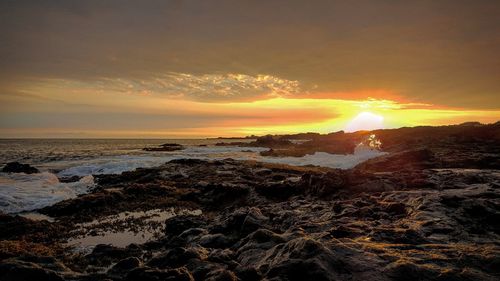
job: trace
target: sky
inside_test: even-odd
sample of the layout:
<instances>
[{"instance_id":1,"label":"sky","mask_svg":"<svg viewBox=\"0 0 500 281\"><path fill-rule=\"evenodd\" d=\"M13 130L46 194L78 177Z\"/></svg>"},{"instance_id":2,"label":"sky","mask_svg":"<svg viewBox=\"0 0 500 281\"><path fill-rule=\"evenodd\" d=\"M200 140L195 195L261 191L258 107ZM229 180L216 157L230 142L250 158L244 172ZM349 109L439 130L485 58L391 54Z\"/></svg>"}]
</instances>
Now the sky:
<instances>
[{"instance_id":1,"label":"sky","mask_svg":"<svg viewBox=\"0 0 500 281\"><path fill-rule=\"evenodd\" d=\"M468 121L491 123L500 120L500 2L495 0L447 1L354 0L350 1L320 0L297 1L293 0L200 0L130 1L0 0L0 138L35 137L52 138L188 138L308 132L356 131L360 129L393 128L405 126L457 124Z\"/></svg>"}]
</instances>

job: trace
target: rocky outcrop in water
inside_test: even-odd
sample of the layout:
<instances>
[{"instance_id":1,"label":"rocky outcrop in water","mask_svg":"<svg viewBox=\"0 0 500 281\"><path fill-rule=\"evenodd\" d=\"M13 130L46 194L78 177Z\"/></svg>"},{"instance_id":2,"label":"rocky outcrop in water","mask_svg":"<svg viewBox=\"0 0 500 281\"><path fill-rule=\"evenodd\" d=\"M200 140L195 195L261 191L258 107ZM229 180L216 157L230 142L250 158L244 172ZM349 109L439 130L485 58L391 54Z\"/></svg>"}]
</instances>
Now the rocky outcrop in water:
<instances>
[{"instance_id":1,"label":"rocky outcrop in water","mask_svg":"<svg viewBox=\"0 0 500 281\"><path fill-rule=\"evenodd\" d=\"M33 167L28 164L22 164L18 162L11 162L7 164L2 168L2 172L9 173L24 173L28 174L39 173L39 171L37 168Z\"/></svg>"},{"instance_id":2,"label":"rocky outcrop in water","mask_svg":"<svg viewBox=\"0 0 500 281\"><path fill-rule=\"evenodd\" d=\"M146 147L142 149L145 151L174 151L181 150L185 149L185 147L179 144L173 143L168 143L160 145L157 147Z\"/></svg>"}]
</instances>

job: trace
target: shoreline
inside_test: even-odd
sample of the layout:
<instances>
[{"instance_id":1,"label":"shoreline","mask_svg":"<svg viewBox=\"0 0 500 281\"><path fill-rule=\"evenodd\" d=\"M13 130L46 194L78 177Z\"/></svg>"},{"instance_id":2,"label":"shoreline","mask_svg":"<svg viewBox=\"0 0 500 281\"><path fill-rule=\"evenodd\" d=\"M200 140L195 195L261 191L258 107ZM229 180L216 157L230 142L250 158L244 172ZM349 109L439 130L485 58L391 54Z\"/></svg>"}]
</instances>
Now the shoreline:
<instances>
[{"instance_id":1,"label":"shoreline","mask_svg":"<svg viewBox=\"0 0 500 281\"><path fill-rule=\"evenodd\" d=\"M481 139L481 131L476 131L473 138L456 138L452 130L416 143L402 135L388 144L389 153L363 162L349 169L289 165L236 160L176 159L155 167L137 169L119 174L94 175L96 185L89 193L37 210L41 214L54 218L53 222L0 214L0 272L10 272L11 276L30 276L32 280L51 276L52 280L135 280L139 279L206 280L333 280L399 280L414 276L428 280L495 280L498 275L500 224L500 159L496 139ZM443 134L450 136L437 141Z\"/></svg>"}]
</instances>

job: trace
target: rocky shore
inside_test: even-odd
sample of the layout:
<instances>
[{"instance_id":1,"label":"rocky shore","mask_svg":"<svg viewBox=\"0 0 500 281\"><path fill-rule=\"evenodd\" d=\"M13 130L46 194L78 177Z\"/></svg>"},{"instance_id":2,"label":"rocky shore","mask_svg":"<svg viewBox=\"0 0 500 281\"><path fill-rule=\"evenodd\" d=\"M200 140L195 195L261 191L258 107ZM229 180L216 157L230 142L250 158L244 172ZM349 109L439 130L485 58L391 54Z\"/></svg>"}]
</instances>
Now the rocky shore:
<instances>
[{"instance_id":1,"label":"rocky shore","mask_svg":"<svg viewBox=\"0 0 500 281\"><path fill-rule=\"evenodd\" d=\"M228 159L216 161L178 159L154 168L141 169L116 175L96 175L97 185L90 193L38 210L55 221L34 220L19 216L0 214L0 280L371 280L498 280L500 276L500 136L499 124L487 128L472 126L389 130L376 132L389 154L365 162L350 170L280 165ZM78 248L74 241L87 241L107 235L118 235L114 243ZM305 149L313 144L290 144L280 140L276 147ZM309 141L318 144L332 138L347 138L343 135L320 137Z\"/></svg>"}]
</instances>

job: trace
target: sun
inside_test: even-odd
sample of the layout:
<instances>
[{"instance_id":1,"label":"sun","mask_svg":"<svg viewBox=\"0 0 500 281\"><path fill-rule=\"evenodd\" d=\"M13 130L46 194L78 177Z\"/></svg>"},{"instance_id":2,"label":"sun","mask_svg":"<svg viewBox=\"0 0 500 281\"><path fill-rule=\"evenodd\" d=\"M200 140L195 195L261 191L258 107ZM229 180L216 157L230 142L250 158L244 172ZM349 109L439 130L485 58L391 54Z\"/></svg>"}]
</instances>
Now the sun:
<instances>
[{"instance_id":1,"label":"sun","mask_svg":"<svg viewBox=\"0 0 500 281\"><path fill-rule=\"evenodd\" d=\"M345 131L348 132L353 132L363 130L372 130L381 129L385 127L383 125L384 117L374 114L370 112L361 112L346 125Z\"/></svg>"}]
</instances>

